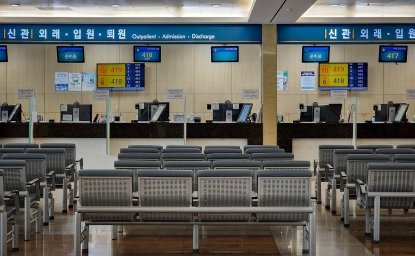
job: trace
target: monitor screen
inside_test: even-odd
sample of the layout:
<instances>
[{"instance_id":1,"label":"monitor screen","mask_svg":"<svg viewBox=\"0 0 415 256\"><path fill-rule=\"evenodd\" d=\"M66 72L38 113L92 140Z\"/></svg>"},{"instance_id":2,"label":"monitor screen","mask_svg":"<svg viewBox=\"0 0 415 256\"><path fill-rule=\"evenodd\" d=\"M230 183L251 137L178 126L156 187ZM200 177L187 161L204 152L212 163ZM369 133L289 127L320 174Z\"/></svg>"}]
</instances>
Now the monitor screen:
<instances>
[{"instance_id":1,"label":"monitor screen","mask_svg":"<svg viewBox=\"0 0 415 256\"><path fill-rule=\"evenodd\" d=\"M18 104L14 105L0 105L0 121L3 122L21 122L22 120L22 113L21 104Z\"/></svg>"},{"instance_id":2,"label":"monitor screen","mask_svg":"<svg viewBox=\"0 0 415 256\"><path fill-rule=\"evenodd\" d=\"M5 45L0 45L0 62L8 62L7 46Z\"/></svg>"},{"instance_id":3,"label":"monitor screen","mask_svg":"<svg viewBox=\"0 0 415 256\"><path fill-rule=\"evenodd\" d=\"M315 62L319 63L322 62L329 62L330 54L330 46L303 46L302 49L302 62L304 63Z\"/></svg>"},{"instance_id":4,"label":"monitor screen","mask_svg":"<svg viewBox=\"0 0 415 256\"><path fill-rule=\"evenodd\" d=\"M379 48L379 62L392 62L396 63L399 62L403 63L407 62L407 46L396 46L380 45Z\"/></svg>"},{"instance_id":5,"label":"monitor screen","mask_svg":"<svg viewBox=\"0 0 415 256\"><path fill-rule=\"evenodd\" d=\"M92 104L61 104L60 109L61 122L92 122Z\"/></svg>"},{"instance_id":6,"label":"monitor screen","mask_svg":"<svg viewBox=\"0 0 415 256\"><path fill-rule=\"evenodd\" d=\"M326 123L339 123L341 114L342 106L342 104L329 104L327 107Z\"/></svg>"},{"instance_id":7,"label":"monitor screen","mask_svg":"<svg viewBox=\"0 0 415 256\"><path fill-rule=\"evenodd\" d=\"M57 59L58 63L85 63L84 48L83 46L57 46Z\"/></svg>"},{"instance_id":8,"label":"monitor screen","mask_svg":"<svg viewBox=\"0 0 415 256\"><path fill-rule=\"evenodd\" d=\"M160 118L159 116L158 121L162 121L165 122L169 121L169 102L156 102L158 103L152 102L143 102L136 104L135 107L138 111L138 121L143 122L150 122L157 110L159 105L165 105L165 109L160 114Z\"/></svg>"},{"instance_id":9,"label":"monitor screen","mask_svg":"<svg viewBox=\"0 0 415 256\"><path fill-rule=\"evenodd\" d=\"M212 46L211 49L211 62L239 62L239 47L237 46Z\"/></svg>"},{"instance_id":10,"label":"monitor screen","mask_svg":"<svg viewBox=\"0 0 415 256\"><path fill-rule=\"evenodd\" d=\"M238 123L246 123L248 119L252 108L252 104L250 104L244 103L240 112L239 116L237 120Z\"/></svg>"},{"instance_id":11,"label":"monitor screen","mask_svg":"<svg viewBox=\"0 0 415 256\"><path fill-rule=\"evenodd\" d=\"M395 117L394 122L397 122L408 121L404 119L406 119L406 113L409 106L409 105L405 103L401 103L396 113Z\"/></svg>"},{"instance_id":12,"label":"monitor screen","mask_svg":"<svg viewBox=\"0 0 415 256\"><path fill-rule=\"evenodd\" d=\"M318 84L319 90L368 90L368 63L319 63L319 75Z\"/></svg>"},{"instance_id":13,"label":"monitor screen","mask_svg":"<svg viewBox=\"0 0 415 256\"><path fill-rule=\"evenodd\" d=\"M161 62L161 47L159 46L134 46L134 62Z\"/></svg>"},{"instance_id":14,"label":"monitor screen","mask_svg":"<svg viewBox=\"0 0 415 256\"><path fill-rule=\"evenodd\" d=\"M145 86L145 63L110 63L112 64L104 63L97 63L97 89L103 89L117 91L135 91L144 90Z\"/></svg>"}]
</instances>

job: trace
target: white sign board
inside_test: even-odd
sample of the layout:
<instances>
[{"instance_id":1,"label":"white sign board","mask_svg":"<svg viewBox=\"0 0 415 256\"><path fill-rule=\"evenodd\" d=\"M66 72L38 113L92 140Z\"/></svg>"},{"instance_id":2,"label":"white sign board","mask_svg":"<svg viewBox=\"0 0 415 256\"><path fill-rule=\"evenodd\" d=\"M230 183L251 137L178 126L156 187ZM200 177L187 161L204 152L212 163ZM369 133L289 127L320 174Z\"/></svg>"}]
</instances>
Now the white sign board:
<instances>
[{"instance_id":1,"label":"white sign board","mask_svg":"<svg viewBox=\"0 0 415 256\"><path fill-rule=\"evenodd\" d=\"M406 98L407 100L411 100L415 99L415 89L406 89Z\"/></svg>"},{"instance_id":2,"label":"white sign board","mask_svg":"<svg viewBox=\"0 0 415 256\"><path fill-rule=\"evenodd\" d=\"M34 89L18 89L18 99L30 99L33 95L34 97Z\"/></svg>"},{"instance_id":3,"label":"white sign board","mask_svg":"<svg viewBox=\"0 0 415 256\"><path fill-rule=\"evenodd\" d=\"M58 91L68 91L69 81L69 73L67 72L55 72L55 90Z\"/></svg>"},{"instance_id":4,"label":"white sign board","mask_svg":"<svg viewBox=\"0 0 415 256\"><path fill-rule=\"evenodd\" d=\"M288 71L277 71L277 90L280 91L287 91L288 89Z\"/></svg>"},{"instance_id":5,"label":"white sign board","mask_svg":"<svg viewBox=\"0 0 415 256\"><path fill-rule=\"evenodd\" d=\"M91 91L93 92L93 99L98 100L105 100L108 96L109 98L109 90L95 90Z\"/></svg>"},{"instance_id":6,"label":"white sign board","mask_svg":"<svg viewBox=\"0 0 415 256\"><path fill-rule=\"evenodd\" d=\"M347 95L348 91L346 90L331 90L331 100L345 100L347 99Z\"/></svg>"},{"instance_id":7,"label":"white sign board","mask_svg":"<svg viewBox=\"0 0 415 256\"><path fill-rule=\"evenodd\" d=\"M301 90L303 91L310 90L314 90L315 86L315 75L314 71L301 71L301 77L300 81L301 85Z\"/></svg>"},{"instance_id":8,"label":"white sign board","mask_svg":"<svg viewBox=\"0 0 415 256\"><path fill-rule=\"evenodd\" d=\"M242 99L259 99L259 89L243 89L242 92Z\"/></svg>"},{"instance_id":9,"label":"white sign board","mask_svg":"<svg viewBox=\"0 0 415 256\"><path fill-rule=\"evenodd\" d=\"M82 73L69 73L69 77L68 90L71 91L81 91L82 77Z\"/></svg>"},{"instance_id":10,"label":"white sign board","mask_svg":"<svg viewBox=\"0 0 415 256\"><path fill-rule=\"evenodd\" d=\"M183 99L183 89L167 89L166 95L166 99Z\"/></svg>"},{"instance_id":11,"label":"white sign board","mask_svg":"<svg viewBox=\"0 0 415 256\"><path fill-rule=\"evenodd\" d=\"M82 73L82 91L92 91L96 89L96 73Z\"/></svg>"}]
</instances>

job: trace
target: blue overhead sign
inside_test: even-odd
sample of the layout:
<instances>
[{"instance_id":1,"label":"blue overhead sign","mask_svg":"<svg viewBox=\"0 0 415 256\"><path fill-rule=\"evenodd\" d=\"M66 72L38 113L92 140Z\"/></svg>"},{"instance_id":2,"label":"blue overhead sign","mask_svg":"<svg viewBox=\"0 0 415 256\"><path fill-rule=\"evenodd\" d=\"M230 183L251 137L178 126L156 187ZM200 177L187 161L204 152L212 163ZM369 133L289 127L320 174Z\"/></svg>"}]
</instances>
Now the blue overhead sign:
<instances>
[{"instance_id":1,"label":"blue overhead sign","mask_svg":"<svg viewBox=\"0 0 415 256\"><path fill-rule=\"evenodd\" d=\"M237 43L262 43L262 38L261 25L233 25L229 24L223 25L141 25L126 24L124 25L96 24L59 24L55 25L51 24L0 24L0 29L1 33L0 40L5 43L26 43L40 42L63 43L76 43L80 42L85 43L128 43L143 42L147 43L158 42L207 43L224 43L228 42Z\"/></svg>"},{"instance_id":2,"label":"blue overhead sign","mask_svg":"<svg viewBox=\"0 0 415 256\"><path fill-rule=\"evenodd\" d=\"M307 24L302 25L278 25L277 42L281 44L286 43L364 43L371 42L375 43L379 42L384 43L394 43L398 42L415 43L415 24L372 24L368 25L360 24L338 24L334 25L326 24L321 25Z\"/></svg>"}]
</instances>

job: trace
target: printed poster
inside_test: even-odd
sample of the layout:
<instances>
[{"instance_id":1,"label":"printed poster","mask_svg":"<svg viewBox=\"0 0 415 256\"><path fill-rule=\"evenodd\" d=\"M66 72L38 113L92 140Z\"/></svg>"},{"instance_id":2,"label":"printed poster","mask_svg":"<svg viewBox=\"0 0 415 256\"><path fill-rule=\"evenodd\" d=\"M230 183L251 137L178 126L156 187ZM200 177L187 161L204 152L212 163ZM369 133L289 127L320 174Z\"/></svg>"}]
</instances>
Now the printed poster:
<instances>
[{"instance_id":1,"label":"printed poster","mask_svg":"<svg viewBox=\"0 0 415 256\"><path fill-rule=\"evenodd\" d=\"M302 91L313 90L315 89L315 75L314 71L301 71L301 77L300 81L301 85L301 89Z\"/></svg>"},{"instance_id":2,"label":"printed poster","mask_svg":"<svg viewBox=\"0 0 415 256\"><path fill-rule=\"evenodd\" d=\"M82 80L82 73L69 73L69 77L68 90L71 91L81 91L82 87L81 88Z\"/></svg>"},{"instance_id":3,"label":"printed poster","mask_svg":"<svg viewBox=\"0 0 415 256\"><path fill-rule=\"evenodd\" d=\"M55 90L58 91L68 91L69 81L69 73L67 72L55 72Z\"/></svg>"},{"instance_id":4,"label":"printed poster","mask_svg":"<svg viewBox=\"0 0 415 256\"><path fill-rule=\"evenodd\" d=\"M288 91L288 71L278 71L277 74L277 90L280 91Z\"/></svg>"},{"instance_id":5,"label":"printed poster","mask_svg":"<svg viewBox=\"0 0 415 256\"><path fill-rule=\"evenodd\" d=\"M82 91L92 91L96 89L96 73L82 73Z\"/></svg>"}]
</instances>

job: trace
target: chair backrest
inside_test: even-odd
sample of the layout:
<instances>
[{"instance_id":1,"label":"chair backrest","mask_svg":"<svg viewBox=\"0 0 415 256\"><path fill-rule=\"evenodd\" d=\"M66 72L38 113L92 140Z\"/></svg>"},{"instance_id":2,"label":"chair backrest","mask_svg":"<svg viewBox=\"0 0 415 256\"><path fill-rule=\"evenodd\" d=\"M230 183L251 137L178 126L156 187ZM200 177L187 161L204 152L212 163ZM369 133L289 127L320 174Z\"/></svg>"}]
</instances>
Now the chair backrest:
<instances>
[{"instance_id":1,"label":"chair backrest","mask_svg":"<svg viewBox=\"0 0 415 256\"><path fill-rule=\"evenodd\" d=\"M262 164L264 170L284 170L291 169L305 169L309 170L310 166L310 161L296 160L282 160L274 161L270 160L272 161L263 161Z\"/></svg>"},{"instance_id":2,"label":"chair backrest","mask_svg":"<svg viewBox=\"0 0 415 256\"><path fill-rule=\"evenodd\" d=\"M0 169L3 169L4 186L4 190L7 191L11 191L15 190L24 192L27 191L26 184L26 180L25 167L26 163L25 160L0 160Z\"/></svg>"},{"instance_id":3,"label":"chair backrest","mask_svg":"<svg viewBox=\"0 0 415 256\"><path fill-rule=\"evenodd\" d=\"M5 208L4 197L4 178L3 180L4 170L2 169L0 169L0 212L6 210Z\"/></svg>"},{"instance_id":4,"label":"chair backrest","mask_svg":"<svg viewBox=\"0 0 415 256\"><path fill-rule=\"evenodd\" d=\"M63 148L40 148L38 149L30 149L26 150L30 153L39 154L44 154L46 157L46 172L55 171L56 175L59 176L65 174L66 162L65 149Z\"/></svg>"},{"instance_id":5,"label":"chair backrest","mask_svg":"<svg viewBox=\"0 0 415 256\"><path fill-rule=\"evenodd\" d=\"M397 145L396 148L410 148L415 149L415 144L399 144L401 145Z\"/></svg>"},{"instance_id":6,"label":"chair backrest","mask_svg":"<svg viewBox=\"0 0 415 256\"><path fill-rule=\"evenodd\" d=\"M415 164L407 163L393 163L381 164L378 163L374 164L368 164L368 169L367 192L415 192ZM385 197L380 199L380 207L382 208L407 209L414 208L414 198ZM366 203L370 208L373 207L373 197Z\"/></svg>"},{"instance_id":7,"label":"chair backrest","mask_svg":"<svg viewBox=\"0 0 415 256\"><path fill-rule=\"evenodd\" d=\"M415 163L415 154L397 154L393 156L395 162L398 163Z\"/></svg>"},{"instance_id":8,"label":"chair backrest","mask_svg":"<svg viewBox=\"0 0 415 256\"><path fill-rule=\"evenodd\" d=\"M242 153L242 150L238 148L205 148L204 151L205 154L218 153Z\"/></svg>"},{"instance_id":9,"label":"chair backrest","mask_svg":"<svg viewBox=\"0 0 415 256\"><path fill-rule=\"evenodd\" d=\"M282 170L278 171L264 170L257 172L258 182L258 206L265 207L279 206L282 207L311 206L311 196L310 192L311 174L311 170L297 169L290 170ZM304 213L287 213L281 214L265 213L256 214L258 221L295 221L295 222L308 220L308 214Z\"/></svg>"},{"instance_id":10,"label":"chair backrest","mask_svg":"<svg viewBox=\"0 0 415 256\"><path fill-rule=\"evenodd\" d=\"M139 185L139 206L166 207L190 207L192 204L192 188L193 172L188 170L165 170L158 172L144 170L140 170L137 172ZM141 213L140 216L141 220L158 221L192 221L192 213Z\"/></svg>"},{"instance_id":11,"label":"chair backrest","mask_svg":"<svg viewBox=\"0 0 415 256\"><path fill-rule=\"evenodd\" d=\"M163 146L159 145L128 145L128 148L155 148L159 150L157 151L161 151L163 148Z\"/></svg>"},{"instance_id":12,"label":"chair backrest","mask_svg":"<svg viewBox=\"0 0 415 256\"><path fill-rule=\"evenodd\" d=\"M333 163L334 150L339 149L352 149L354 148L353 145L319 145L319 154L318 152L319 158L319 168L325 168L325 164L329 164L333 166L334 162Z\"/></svg>"},{"instance_id":13,"label":"chair backrest","mask_svg":"<svg viewBox=\"0 0 415 256\"><path fill-rule=\"evenodd\" d=\"M373 151L373 153L377 150L375 149L384 148L393 148L393 145L389 145L383 144L385 145L357 145L356 149L369 149Z\"/></svg>"},{"instance_id":14,"label":"chair backrest","mask_svg":"<svg viewBox=\"0 0 415 256\"><path fill-rule=\"evenodd\" d=\"M240 146L232 145L209 145L204 147L205 151L207 149L225 148L230 149L241 149Z\"/></svg>"},{"instance_id":15,"label":"chair backrest","mask_svg":"<svg viewBox=\"0 0 415 256\"><path fill-rule=\"evenodd\" d=\"M25 149L23 148L0 148L0 160L4 154L15 153L24 153L25 151Z\"/></svg>"},{"instance_id":16,"label":"chair backrest","mask_svg":"<svg viewBox=\"0 0 415 256\"><path fill-rule=\"evenodd\" d=\"M250 156L246 154L236 153L212 153L206 155L207 160L211 161L222 160L234 160L238 159L240 160L244 159L249 160Z\"/></svg>"},{"instance_id":17,"label":"chair backrest","mask_svg":"<svg viewBox=\"0 0 415 256\"><path fill-rule=\"evenodd\" d=\"M81 206L103 206L101 207L110 206L132 206L132 179L133 175L131 171L127 170L101 169L84 169L79 171L79 202ZM133 220L135 213L89 213L87 214L83 214L83 220L108 220L129 221Z\"/></svg>"},{"instance_id":18,"label":"chair backrest","mask_svg":"<svg viewBox=\"0 0 415 256\"><path fill-rule=\"evenodd\" d=\"M388 163L392 162L392 157L388 155L374 154L350 154L346 156L347 166L346 170L347 178L347 183L354 184L358 179L366 183L367 181L367 165L370 163Z\"/></svg>"},{"instance_id":19,"label":"chair backrest","mask_svg":"<svg viewBox=\"0 0 415 256\"><path fill-rule=\"evenodd\" d=\"M229 207L244 206L248 207L252 205L251 201L252 181L251 171L246 170L202 170L197 172L198 181L199 203L199 207ZM240 213L236 214L230 213L226 213L226 208L223 213L199 214L200 219L203 221L213 221L217 220L224 221L239 221L244 220L246 221L250 219L251 214L247 213Z\"/></svg>"},{"instance_id":20,"label":"chair backrest","mask_svg":"<svg viewBox=\"0 0 415 256\"><path fill-rule=\"evenodd\" d=\"M211 162L209 161L203 160L205 161L163 161L163 167L164 169L181 170L200 170L211 169Z\"/></svg>"},{"instance_id":21,"label":"chair backrest","mask_svg":"<svg viewBox=\"0 0 415 256\"><path fill-rule=\"evenodd\" d=\"M141 160L156 161L160 161L160 154L158 153L119 153L118 155L118 159L121 160Z\"/></svg>"},{"instance_id":22,"label":"chair backrest","mask_svg":"<svg viewBox=\"0 0 415 256\"><path fill-rule=\"evenodd\" d=\"M293 160L294 158L294 154L292 153L287 153L283 152L285 153L253 153L251 156L252 160L262 161L275 160L282 160L280 161L287 160Z\"/></svg>"},{"instance_id":23,"label":"chair backrest","mask_svg":"<svg viewBox=\"0 0 415 256\"><path fill-rule=\"evenodd\" d=\"M42 143L41 145L40 143L40 148L61 148L65 149L65 165L67 166L71 164L75 164L76 160L76 144L72 143Z\"/></svg>"},{"instance_id":24,"label":"chair backrest","mask_svg":"<svg viewBox=\"0 0 415 256\"><path fill-rule=\"evenodd\" d=\"M244 153L246 149L255 148L270 148L277 149L280 147L277 145L246 145L243 147Z\"/></svg>"},{"instance_id":25,"label":"chair backrest","mask_svg":"<svg viewBox=\"0 0 415 256\"><path fill-rule=\"evenodd\" d=\"M14 160L25 160L25 167L26 181L30 181L34 179L40 179L40 181L45 182L46 180L46 155L44 154L32 153L12 153L8 154L4 154L3 159Z\"/></svg>"},{"instance_id":26,"label":"chair backrest","mask_svg":"<svg viewBox=\"0 0 415 256\"><path fill-rule=\"evenodd\" d=\"M258 170L262 168L261 162L253 160L252 161L236 160L216 160L212 162L212 165L213 169L243 169L254 170Z\"/></svg>"},{"instance_id":27,"label":"chair backrest","mask_svg":"<svg viewBox=\"0 0 415 256\"><path fill-rule=\"evenodd\" d=\"M334 170L335 174L339 174L342 172L346 172L347 170L347 155L352 154L371 154L372 152L371 150L367 149L336 149L334 152L334 159L333 157L334 163Z\"/></svg>"},{"instance_id":28,"label":"chair backrest","mask_svg":"<svg viewBox=\"0 0 415 256\"><path fill-rule=\"evenodd\" d=\"M39 145L35 143L8 143L3 145L3 148L21 148L25 149L32 148L39 148Z\"/></svg>"},{"instance_id":29,"label":"chair backrest","mask_svg":"<svg viewBox=\"0 0 415 256\"><path fill-rule=\"evenodd\" d=\"M262 153L283 153L285 152L284 149L278 148L249 148L244 151L245 154Z\"/></svg>"},{"instance_id":30,"label":"chair backrest","mask_svg":"<svg viewBox=\"0 0 415 256\"><path fill-rule=\"evenodd\" d=\"M161 157L163 162L166 161L202 161L206 160L206 158L205 154L201 153L162 153Z\"/></svg>"},{"instance_id":31,"label":"chair backrest","mask_svg":"<svg viewBox=\"0 0 415 256\"><path fill-rule=\"evenodd\" d=\"M141 169L146 169L146 170L150 169L159 170L161 169L161 162L159 161L138 160L116 160L118 161L114 161L114 168L119 169L124 169L131 170L133 174L133 191L138 191L137 171Z\"/></svg>"},{"instance_id":32,"label":"chair backrest","mask_svg":"<svg viewBox=\"0 0 415 256\"><path fill-rule=\"evenodd\" d=\"M175 147L171 148L166 148L161 150L161 152L162 154L167 153L202 153L202 150L198 148L188 147L190 148L184 148Z\"/></svg>"},{"instance_id":33,"label":"chair backrest","mask_svg":"<svg viewBox=\"0 0 415 256\"><path fill-rule=\"evenodd\" d=\"M122 148L120 149L120 153L159 153L159 152L158 148L153 148L148 147L144 148Z\"/></svg>"},{"instance_id":34,"label":"chair backrest","mask_svg":"<svg viewBox=\"0 0 415 256\"><path fill-rule=\"evenodd\" d=\"M384 154L393 156L397 154L415 154L415 149L409 148L379 148L381 149L376 149L376 154Z\"/></svg>"},{"instance_id":35,"label":"chair backrest","mask_svg":"<svg viewBox=\"0 0 415 256\"><path fill-rule=\"evenodd\" d=\"M178 148L183 149L191 149L191 148L195 149L199 149L199 151L202 151L202 146L194 145L166 145L166 149Z\"/></svg>"}]
</instances>

